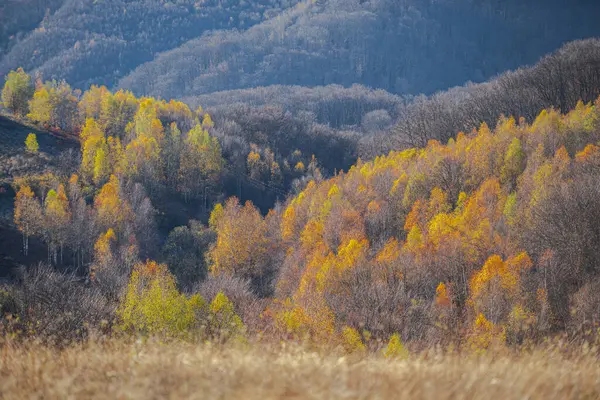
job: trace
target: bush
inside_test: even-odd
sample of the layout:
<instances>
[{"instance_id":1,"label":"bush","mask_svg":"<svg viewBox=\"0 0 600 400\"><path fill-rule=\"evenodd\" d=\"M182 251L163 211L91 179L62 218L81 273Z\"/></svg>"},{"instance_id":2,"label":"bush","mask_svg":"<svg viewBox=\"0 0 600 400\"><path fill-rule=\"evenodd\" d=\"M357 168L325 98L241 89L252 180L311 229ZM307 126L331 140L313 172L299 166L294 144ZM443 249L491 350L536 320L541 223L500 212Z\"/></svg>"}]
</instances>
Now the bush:
<instances>
[{"instance_id":1,"label":"bush","mask_svg":"<svg viewBox=\"0 0 600 400\"><path fill-rule=\"evenodd\" d=\"M387 346L383 353L386 358L408 358L408 352L404 346L401 339L399 334L395 332L390 338Z\"/></svg>"},{"instance_id":2,"label":"bush","mask_svg":"<svg viewBox=\"0 0 600 400\"><path fill-rule=\"evenodd\" d=\"M47 265L42 264L29 270L23 268L18 272L19 280L18 284L10 288L9 292L13 299L2 305L3 309L9 305L17 315L23 334L35 336L47 340L58 342L65 342L82 339L88 336L92 329L99 329L104 326L108 326L114 317L114 306L97 288L85 286L80 278L72 274L59 272Z\"/></svg>"},{"instance_id":3,"label":"bush","mask_svg":"<svg viewBox=\"0 0 600 400\"><path fill-rule=\"evenodd\" d=\"M225 341L230 339L239 340L243 340L245 331L245 327L240 317L236 314L232 303L223 292L219 292L212 301L210 305L209 331L212 337L220 341Z\"/></svg>"},{"instance_id":4,"label":"bush","mask_svg":"<svg viewBox=\"0 0 600 400\"><path fill-rule=\"evenodd\" d=\"M257 328L261 321L260 315L264 307L265 301L260 299L250 290L250 282L241 278L228 275L215 276L211 275L205 280L196 286L195 293L199 293L204 299L214 299L218 293L223 293L232 303L235 311L250 328Z\"/></svg>"}]
</instances>

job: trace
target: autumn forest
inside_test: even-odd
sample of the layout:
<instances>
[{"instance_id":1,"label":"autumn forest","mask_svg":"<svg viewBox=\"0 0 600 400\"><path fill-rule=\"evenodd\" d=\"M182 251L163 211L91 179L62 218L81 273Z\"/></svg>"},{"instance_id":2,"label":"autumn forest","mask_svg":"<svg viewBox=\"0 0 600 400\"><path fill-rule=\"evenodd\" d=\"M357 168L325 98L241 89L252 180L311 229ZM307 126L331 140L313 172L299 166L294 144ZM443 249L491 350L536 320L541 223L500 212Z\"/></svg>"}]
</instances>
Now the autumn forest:
<instances>
[{"instance_id":1,"label":"autumn forest","mask_svg":"<svg viewBox=\"0 0 600 400\"><path fill-rule=\"evenodd\" d=\"M3 77L0 108L0 345L0 376L11 376L9 364L19 365L22 375L0 389L13 391L36 367L22 362L30 353L45 358L59 353L65 367L80 364L77 348L98 358L96 365L125 365L146 351L148 366L170 353L194 360L212 359L218 370L233 360L242 371L258 362L264 370L282 364L283 381L306 367L314 383L320 374L371 374L380 389L348 386L350 397L393 397L394 378L412 380L394 369L404 364L436 374L440 387L465 375L458 372L437 373L436 366L489 370L508 377L495 357L504 357L539 378L543 362L573 362L585 383L565 384L564 398L594 397L599 393L597 361L600 333L600 39L591 38L595 28L582 15L588 5L570 9L570 17L584 21L578 29L550 32L541 17L530 24L514 16L528 13L528 3L487 1L459 5L517 37L527 30L542 32L555 49L537 45L515 51L513 59L484 58L491 63L474 72L478 60L461 59L459 44L451 49L435 40L448 28L455 40L481 28L475 23L456 30L444 24L435 2L349 2L340 7L340 21L334 21L335 1L223 2L148 2L142 17L124 14L114 19L158 18L196 28L185 34L160 23L155 40L141 24L137 37L122 29L109 30L110 1L91 5L57 1L45 8L28 0L33 12L25 18L16 5L0 6L0 16L17 16L0 31L0 73ZM277 392L243 386L246 371L233 384L210 386L214 396L287 398L294 390L294 378ZM100 21L95 33L64 32L61 24L79 14ZM373 43L388 34L400 39L403 61L386 54ZM415 68L434 53L452 60L445 72ZM39 382L30 387L52 399L68 393ZM531 382L535 399L553 393L548 380ZM326 45L308 32L321 23L332 41ZM394 27L401 15L405 25L392 33L371 27L374 20ZM503 40L482 35L479 45L502 50ZM70 51L54 39L71 34L78 39ZM491 387L469 386L473 398L485 398ZM193 398L185 385L161 393ZM80 64L97 56L106 66L83 69ZM144 397L133 385L130 392L111 391L111 396ZM406 398L429 398L415 386L403 393ZM342 25L360 20L353 34ZM422 41L408 32L431 32ZM315 397L340 397L340 393L324 392ZM438 6L457 12L450 0ZM121 6L136 11L143 1ZM454 388L435 398L452 398ZM81 382L98 379L89 371ZM340 67L349 53L351 67ZM525 383L519 396L530 396ZM128 352L137 356L116 361Z\"/></svg>"}]
</instances>

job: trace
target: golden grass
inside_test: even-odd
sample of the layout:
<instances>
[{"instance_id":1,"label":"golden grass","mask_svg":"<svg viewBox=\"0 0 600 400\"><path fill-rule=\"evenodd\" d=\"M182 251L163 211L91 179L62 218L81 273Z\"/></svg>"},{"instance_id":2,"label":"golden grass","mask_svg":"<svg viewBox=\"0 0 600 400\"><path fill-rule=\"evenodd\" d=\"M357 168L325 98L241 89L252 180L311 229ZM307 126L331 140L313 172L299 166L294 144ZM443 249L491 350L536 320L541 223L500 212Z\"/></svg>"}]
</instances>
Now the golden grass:
<instances>
[{"instance_id":1,"label":"golden grass","mask_svg":"<svg viewBox=\"0 0 600 400\"><path fill-rule=\"evenodd\" d=\"M483 399L600 399L600 364L594 352L579 351L566 357L555 351L536 351L526 354L476 357L453 354L429 354L393 361L374 355L359 357L308 352L298 347L273 349L265 345L255 345L244 348L220 348L208 345L127 343L115 341L102 344L92 343L58 350L40 345L6 345L0 348L0 397L8 399L61 398L152 399L156 398L231 399Z\"/></svg>"}]
</instances>

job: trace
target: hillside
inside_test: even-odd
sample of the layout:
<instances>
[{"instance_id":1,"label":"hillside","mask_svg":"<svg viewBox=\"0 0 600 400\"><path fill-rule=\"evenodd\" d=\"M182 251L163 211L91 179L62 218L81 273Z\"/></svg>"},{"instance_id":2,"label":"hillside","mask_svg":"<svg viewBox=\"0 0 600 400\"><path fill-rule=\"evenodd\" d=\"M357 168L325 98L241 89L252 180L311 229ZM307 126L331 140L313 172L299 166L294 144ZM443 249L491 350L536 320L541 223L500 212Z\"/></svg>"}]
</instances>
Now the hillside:
<instances>
[{"instance_id":1,"label":"hillside","mask_svg":"<svg viewBox=\"0 0 600 400\"><path fill-rule=\"evenodd\" d=\"M100 0L39 2L40 1L11 1L0 9L0 21L5 21L0 44L9 43L6 54L0 54L0 77L20 65L28 71L41 72L45 79L65 79L74 86L83 89L93 84L114 86L118 80L140 64L152 60L157 53L175 48L189 40L215 29L245 29L280 12L285 8L296 3L295 0L252 1L248 2L207 0L165 1L161 0L111 1Z\"/></svg>"},{"instance_id":2,"label":"hillside","mask_svg":"<svg viewBox=\"0 0 600 400\"><path fill-rule=\"evenodd\" d=\"M551 0L540 6L538 1L466 0L423 1L419 0L320 1L274 0L268 2L139 0L133 1L57 1L45 4L32 0L10 2L1 9L0 17L6 20L0 43L0 76L19 66L32 73L40 72L45 79L66 79L73 87L85 89L93 83L132 89L136 94L175 98L205 94L218 91L276 85L322 86L337 84L348 87L356 83L398 94L428 94L470 81L482 82L506 70L529 64L568 41L599 35L596 20L598 5L593 1Z\"/></svg>"},{"instance_id":3,"label":"hillside","mask_svg":"<svg viewBox=\"0 0 600 400\"><path fill-rule=\"evenodd\" d=\"M66 173L75 169L79 159L77 142L71 139L10 120L6 116L0 115L0 277L5 277L11 273L16 266L34 263L44 257L45 247L41 241L32 241L32 250L29 258L21 252L22 242L21 234L15 227L13 221L15 192L12 186L14 179L28 175L62 171ZM24 143L28 133L36 133L40 149L40 153L36 155L27 154Z\"/></svg>"},{"instance_id":4,"label":"hillside","mask_svg":"<svg viewBox=\"0 0 600 400\"><path fill-rule=\"evenodd\" d=\"M600 391L600 51L599 2L593 0L125 0L0 0L0 237L0 398L289 398L526 399L599 398Z\"/></svg>"},{"instance_id":5,"label":"hillside","mask_svg":"<svg viewBox=\"0 0 600 400\"><path fill-rule=\"evenodd\" d=\"M328 0L307 3L244 31L214 33L205 38L193 39L141 66L120 81L119 85L139 93L170 97L276 84L309 86L335 84L347 86L357 83L399 94L430 93L470 81L483 81L504 71L535 62L541 56L557 48L566 41L598 35L594 15L598 14L592 1L574 4L563 0L546 2L539 8L539 2L450 0L438 1L344 1Z\"/></svg>"},{"instance_id":6,"label":"hillside","mask_svg":"<svg viewBox=\"0 0 600 400\"><path fill-rule=\"evenodd\" d=\"M314 122L318 111L345 118L344 104L363 126L372 112L388 113L388 124L397 107L411 107L382 92L335 87L310 89L275 87L235 92L244 102L226 109L218 103L233 96L230 92L215 96L215 118L201 107L193 109L183 102L160 100L94 86L81 95L65 83L47 82L29 90L32 79L22 69L12 74L3 95L7 105L22 114L20 96L30 96L26 120L78 137L81 155L55 158L72 162L43 173L31 166L8 177L15 192L14 223L22 235L22 253L49 263L26 271L14 293L23 308L29 303L40 312L30 317L48 320L47 334L76 338L82 323L109 319L126 331L159 333L172 337L199 334L198 324L206 324L208 338L226 328L228 338L267 331L269 336L356 349L379 349L387 339L398 348L456 344L463 349L484 350L491 347L536 343L559 332L586 339L599 322L598 273L598 177L600 129L600 99L577 103L566 114L549 107L530 119L500 116L492 128L484 122L469 132L457 132L445 141L431 139L423 146L394 151L367 162L355 157L357 134ZM570 63L590 66L560 75L546 93L559 95L540 99L568 107L579 95L586 100L599 90L595 61L598 40L572 43L530 69L514 72L523 82ZM4 120L6 150L23 152L16 143L24 139L26 127ZM54 316L27 291L44 291L43 299L71 310L59 325L50 322ZM51 133L40 132L42 151L59 152ZM153 312L161 298L173 298L164 315L158 318ZM79 287L75 277L56 270L67 270L88 280L89 286ZM301 110L285 109L304 96L309 101ZM171 324L170 312L181 313L181 323ZM74 288L67 296L55 291L64 286ZM335 170L339 162L354 164L346 170ZM321 165L334 169L327 177L321 170ZM51 168L56 163L48 158L41 166ZM481 87L485 92L499 83L492 82ZM18 243L12 229L11 250ZM20 157L39 160L45 155Z\"/></svg>"}]
</instances>

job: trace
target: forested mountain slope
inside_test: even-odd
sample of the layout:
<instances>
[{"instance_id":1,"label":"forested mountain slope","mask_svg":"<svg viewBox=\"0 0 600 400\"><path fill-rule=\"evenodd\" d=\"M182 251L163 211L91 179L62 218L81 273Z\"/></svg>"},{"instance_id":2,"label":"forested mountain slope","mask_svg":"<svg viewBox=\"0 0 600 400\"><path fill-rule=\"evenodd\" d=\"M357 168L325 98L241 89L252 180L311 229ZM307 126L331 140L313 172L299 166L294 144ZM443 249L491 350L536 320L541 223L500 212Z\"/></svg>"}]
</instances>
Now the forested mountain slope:
<instances>
[{"instance_id":1,"label":"forested mountain slope","mask_svg":"<svg viewBox=\"0 0 600 400\"><path fill-rule=\"evenodd\" d=\"M311 86L337 84L347 86L356 83L400 94L430 93L470 81L483 81L503 71L534 62L541 56L557 48L565 41L599 35L596 19L597 3L557 0L540 3L536 1L460 0L427 1L417 0L327 0L308 2L244 31L217 32L206 37L189 41L178 48L160 55L121 80L120 86L141 93L169 97L276 84Z\"/></svg>"},{"instance_id":2,"label":"forested mountain slope","mask_svg":"<svg viewBox=\"0 0 600 400\"><path fill-rule=\"evenodd\" d=\"M580 102L566 115L552 109L543 110L532 123L502 116L493 130L485 123L469 133L458 133L445 144L432 140L424 147L392 152L368 162L358 161L349 170L324 179L313 160L305 168L302 152L279 158L270 150L253 145L245 160L250 179L273 187L297 176L299 191L263 215L250 200L243 204L227 192L226 177L241 165L224 150L210 115L175 101L167 102L94 87L78 99L66 87L48 83L37 88L30 103L29 118L52 127L62 118L69 117L81 140L81 163L45 174L24 174L12 177L11 185L15 190L14 223L23 235L23 255L46 260L52 266L28 270L11 292L17 312L27 321L44 321L38 335L62 334L76 337L84 329L110 319L125 332L183 337L188 334L219 335L224 322L214 317L226 306L228 338L260 332L271 338L340 345L351 351L379 348L388 337L403 352L402 341L419 349L426 345L456 343L473 350L538 341L559 331L583 337L598 325L598 247L600 139L600 99L588 104ZM206 225L192 219L166 233L164 220L193 200L196 217L206 211L207 191L210 202L217 201ZM83 287L56 269L72 269L89 282ZM59 114L70 101L74 114ZM203 298L213 299L210 308L204 308ZM46 103L44 91L56 102ZM60 287L72 288L64 295Z\"/></svg>"},{"instance_id":3,"label":"forested mountain slope","mask_svg":"<svg viewBox=\"0 0 600 400\"><path fill-rule=\"evenodd\" d=\"M74 86L83 89L93 84L114 85L118 79L140 64L153 59L156 53L174 48L187 41L213 29L245 29L280 12L298 1L289 0L252 1L248 2L212 0L205 1L189 0L172 1L156 0L115 1L111 0L66 0L61 2L11 1L1 9L0 21L6 21L0 43L9 42L11 46L7 54L0 55L0 76L19 66L29 71L39 71L47 79L65 79ZM11 40L4 35L13 35L19 30L28 30L27 34L21 33L19 38ZM31 26L35 20L42 20L37 25Z\"/></svg>"},{"instance_id":4,"label":"forested mountain slope","mask_svg":"<svg viewBox=\"0 0 600 400\"><path fill-rule=\"evenodd\" d=\"M320 183L312 181L303 191L262 219L251 218L252 203L240 204L234 198L215 208L211 221L218 238L209 252L211 273L251 279L256 290L264 294L266 281L275 298L268 314L278 329L298 337L306 335L323 341L351 326L363 340L373 336L384 338L396 330L406 340L418 343L444 342L459 337L478 348L496 342L516 344L561 330L582 333L598 324L600 301L598 296L600 235L596 227L599 216L600 98L593 105L580 103L565 116L554 110L543 110L532 124L502 117L493 130L484 123L471 133L460 133L445 144L433 140L425 147L390 153L367 163L359 162L347 172ZM237 237L252 226L254 235ZM247 258L236 256L251 248Z\"/></svg>"},{"instance_id":5,"label":"forested mountain slope","mask_svg":"<svg viewBox=\"0 0 600 400\"><path fill-rule=\"evenodd\" d=\"M190 0L82 1L69 0L48 2L13 0L0 8L0 76L21 65L28 72L41 72L45 79L65 79L76 88L85 89L93 83L132 89L136 94L176 98L219 91L277 84L309 86L336 84L347 86L357 83L399 94L428 94L470 81L482 82L506 70L533 63L541 56L561 46L564 42L600 34L597 26L598 4L593 1L550 0L541 4L537 1L495 0L342 0L301 1L297 0L245 1Z\"/></svg>"}]
</instances>

